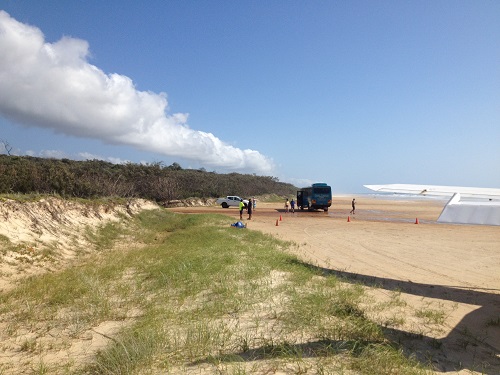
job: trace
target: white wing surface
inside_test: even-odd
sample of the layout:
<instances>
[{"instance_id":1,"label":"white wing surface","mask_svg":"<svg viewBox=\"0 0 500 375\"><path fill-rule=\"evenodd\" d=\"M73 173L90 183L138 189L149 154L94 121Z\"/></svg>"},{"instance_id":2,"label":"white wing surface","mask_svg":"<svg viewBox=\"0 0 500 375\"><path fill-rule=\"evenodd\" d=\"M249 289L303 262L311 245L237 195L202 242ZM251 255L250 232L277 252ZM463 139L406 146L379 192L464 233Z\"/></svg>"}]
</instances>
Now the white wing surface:
<instances>
[{"instance_id":1,"label":"white wing surface","mask_svg":"<svg viewBox=\"0 0 500 375\"><path fill-rule=\"evenodd\" d=\"M400 184L389 184L385 185L363 185L367 188L379 192L387 192L409 194L437 196L453 196L444 207L437 222L448 223L470 224L491 225L500 225L500 189L450 186L422 185ZM471 201L461 201L460 197L467 197ZM482 199L487 199L490 201L479 201Z\"/></svg>"},{"instance_id":2,"label":"white wing surface","mask_svg":"<svg viewBox=\"0 0 500 375\"><path fill-rule=\"evenodd\" d=\"M500 199L500 189L494 188L483 188L471 187L449 186L423 185L401 184L387 184L383 185L363 185L368 189L381 192L388 192L420 195L443 196L452 196L456 193L460 193L462 197L472 198L495 199L495 200Z\"/></svg>"}]
</instances>

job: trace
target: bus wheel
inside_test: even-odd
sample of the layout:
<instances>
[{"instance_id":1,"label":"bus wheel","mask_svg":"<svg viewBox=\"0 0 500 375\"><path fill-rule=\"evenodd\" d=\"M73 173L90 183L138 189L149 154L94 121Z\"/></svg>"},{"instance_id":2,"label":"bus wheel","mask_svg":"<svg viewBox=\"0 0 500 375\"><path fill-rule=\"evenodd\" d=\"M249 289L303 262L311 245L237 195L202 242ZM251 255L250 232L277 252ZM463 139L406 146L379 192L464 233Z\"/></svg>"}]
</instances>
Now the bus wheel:
<instances>
[{"instance_id":1,"label":"bus wheel","mask_svg":"<svg viewBox=\"0 0 500 375\"><path fill-rule=\"evenodd\" d=\"M328 212L328 208L324 208L324 212Z\"/></svg>"}]
</instances>

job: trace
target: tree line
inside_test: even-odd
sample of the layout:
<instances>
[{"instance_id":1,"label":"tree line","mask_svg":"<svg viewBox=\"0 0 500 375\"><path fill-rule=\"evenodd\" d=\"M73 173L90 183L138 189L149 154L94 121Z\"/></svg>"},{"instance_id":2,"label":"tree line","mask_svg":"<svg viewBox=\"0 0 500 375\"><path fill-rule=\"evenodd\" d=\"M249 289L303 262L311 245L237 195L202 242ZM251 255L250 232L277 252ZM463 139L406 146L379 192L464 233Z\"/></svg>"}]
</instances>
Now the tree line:
<instances>
[{"instance_id":1,"label":"tree line","mask_svg":"<svg viewBox=\"0 0 500 375\"><path fill-rule=\"evenodd\" d=\"M0 194L22 193L55 194L65 197L92 198L111 197L136 197L161 202L197 197L202 198L213 198L228 195L240 195L246 197L256 196L265 194L294 195L298 189L291 184L280 182L276 177L234 173L222 174L203 170L184 169L177 163L167 166L160 162L148 164L115 164L100 160L77 161L66 159L53 159L24 156L17 156L0 154Z\"/></svg>"}]
</instances>

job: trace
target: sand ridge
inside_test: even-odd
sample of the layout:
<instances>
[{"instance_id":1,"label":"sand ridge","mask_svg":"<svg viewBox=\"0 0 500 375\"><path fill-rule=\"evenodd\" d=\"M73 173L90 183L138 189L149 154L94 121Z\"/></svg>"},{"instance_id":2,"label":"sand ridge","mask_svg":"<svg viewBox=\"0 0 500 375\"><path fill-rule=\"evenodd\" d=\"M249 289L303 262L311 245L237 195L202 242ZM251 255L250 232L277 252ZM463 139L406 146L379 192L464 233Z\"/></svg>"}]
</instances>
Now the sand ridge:
<instances>
[{"instance_id":1,"label":"sand ridge","mask_svg":"<svg viewBox=\"0 0 500 375\"><path fill-rule=\"evenodd\" d=\"M88 246L85 234L85 230L89 229L94 230L98 227L110 222L117 222L128 216L133 215L145 209L159 209L157 205L149 201L138 199L133 199L123 203L110 202L106 203L84 204L75 201L62 199L57 197L48 197L35 201L21 202L10 199L1 199L0 204L0 236L4 236L16 247L15 251L9 250L0 252L0 290L9 290L18 279L37 273L46 272L57 267L62 267L76 255L74 249ZM49 259L44 251L48 246L53 248Z\"/></svg>"}]
</instances>

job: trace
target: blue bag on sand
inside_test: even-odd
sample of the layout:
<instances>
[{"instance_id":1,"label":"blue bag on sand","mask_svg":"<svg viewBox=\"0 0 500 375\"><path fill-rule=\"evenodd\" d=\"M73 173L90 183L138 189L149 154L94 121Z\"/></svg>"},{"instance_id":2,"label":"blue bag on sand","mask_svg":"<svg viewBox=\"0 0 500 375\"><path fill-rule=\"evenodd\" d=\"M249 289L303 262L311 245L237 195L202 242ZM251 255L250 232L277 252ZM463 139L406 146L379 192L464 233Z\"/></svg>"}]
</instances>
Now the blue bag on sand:
<instances>
[{"instance_id":1,"label":"blue bag on sand","mask_svg":"<svg viewBox=\"0 0 500 375\"><path fill-rule=\"evenodd\" d=\"M230 225L237 228L244 228L246 227L245 224L244 224L240 221L237 222L233 224Z\"/></svg>"}]
</instances>

